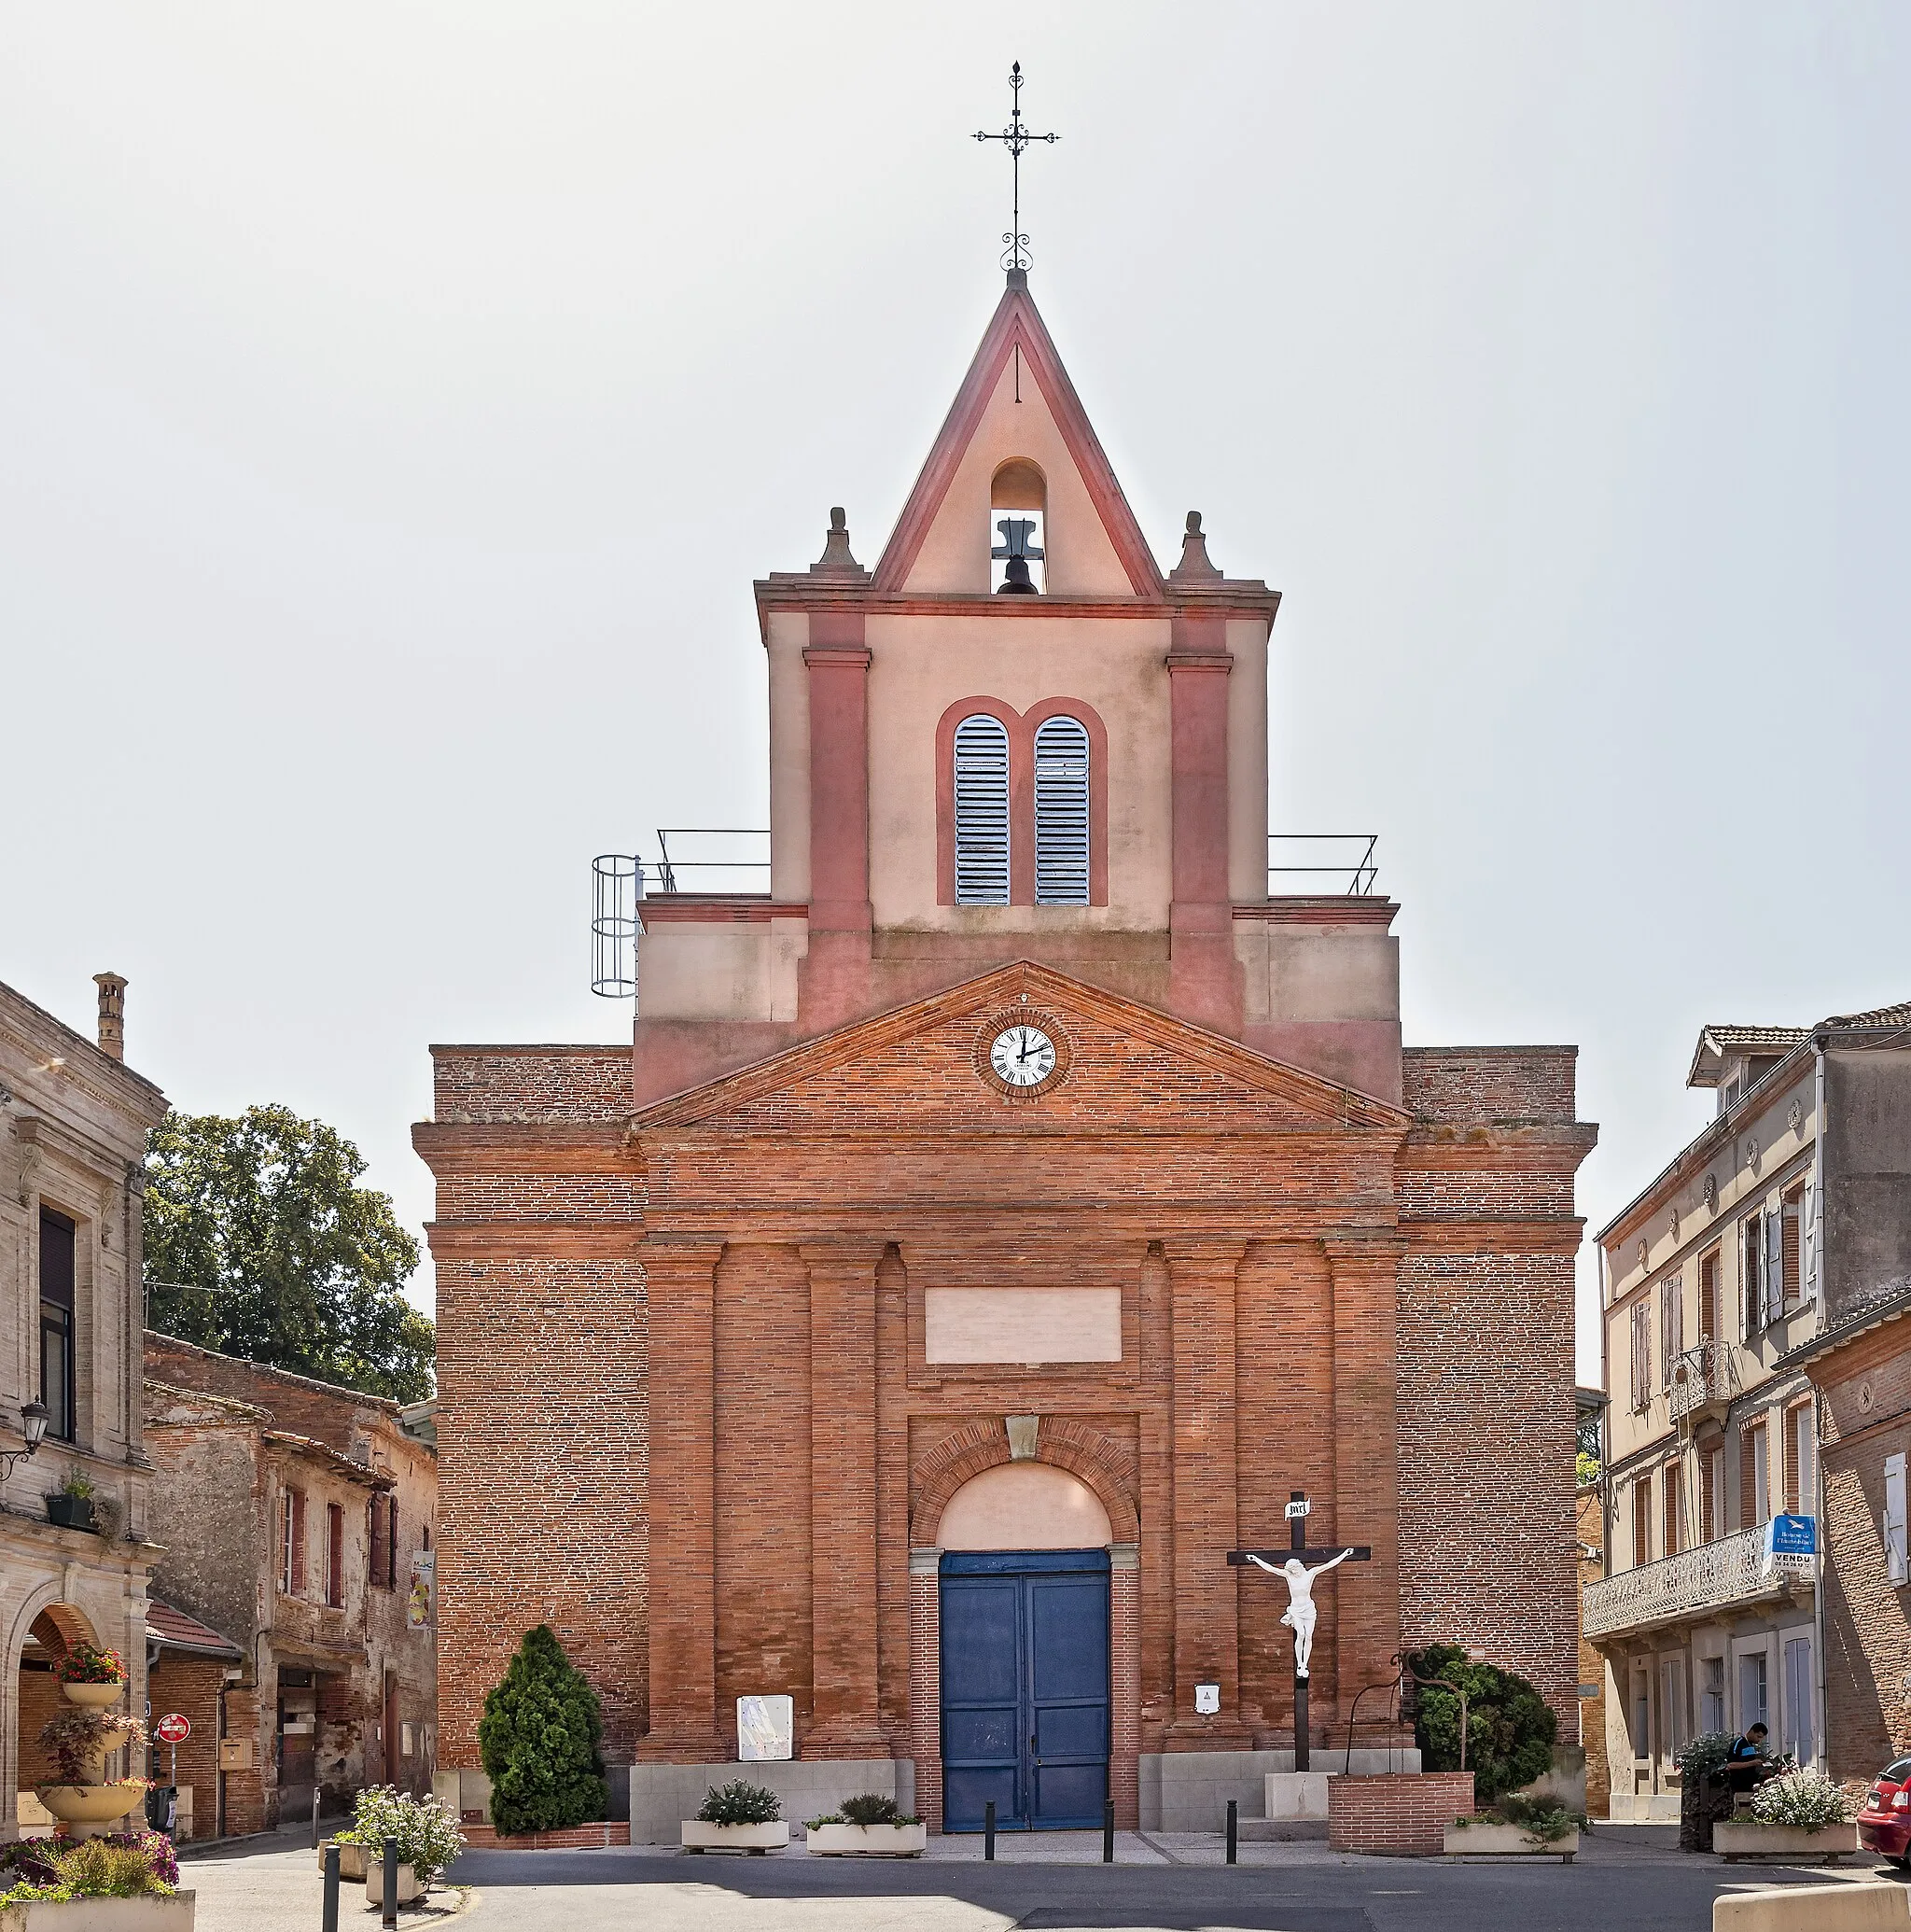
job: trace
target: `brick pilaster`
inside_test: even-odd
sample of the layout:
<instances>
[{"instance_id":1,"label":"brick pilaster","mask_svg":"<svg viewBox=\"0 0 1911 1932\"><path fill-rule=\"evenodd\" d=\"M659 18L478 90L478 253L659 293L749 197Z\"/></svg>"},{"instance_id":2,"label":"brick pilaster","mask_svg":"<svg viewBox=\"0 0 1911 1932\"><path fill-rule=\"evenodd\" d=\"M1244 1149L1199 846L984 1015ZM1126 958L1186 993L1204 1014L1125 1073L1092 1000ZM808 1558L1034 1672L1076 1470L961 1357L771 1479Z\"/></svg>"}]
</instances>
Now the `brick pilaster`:
<instances>
[{"instance_id":1,"label":"brick pilaster","mask_svg":"<svg viewBox=\"0 0 1911 1932\"><path fill-rule=\"evenodd\" d=\"M714 1241L648 1242L643 1251L648 1286L650 1368L649 1649L650 1729L636 1746L639 1760L698 1762L731 1757L733 1736L717 1720L714 1499L714 1277L723 1246Z\"/></svg>"},{"instance_id":2,"label":"brick pilaster","mask_svg":"<svg viewBox=\"0 0 1911 1932\"><path fill-rule=\"evenodd\" d=\"M1120 1545L1111 1549L1110 1599L1110 1674L1111 1682L1109 1792L1114 1803L1118 1829L1138 1829L1138 1760L1140 1749L1140 1571L1137 1546Z\"/></svg>"},{"instance_id":3,"label":"brick pilaster","mask_svg":"<svg viewBox=\"0 0 1911 1932\"><path fill-rule=\"evenodd\" d=\"M942 1774L940 1725L940 1551L932 1547L910 1550L909 1596L910 1620L910 1742L915 1768L915 1808L932 1832L940 1833L942 1827Z\"/></svg>"},{"instance_id":4,"label":"brick pilaster","mask_svg":"<svg viewBox=\"0 0 1911 1932\"><path fill-rule=\"evenodd\" d=\"M802 1749L805 1757L870 1757L888 1755L888 1739L880 1719L878 1687L876 1453L876 1269L885 1250L881 1243L803 1244L811 1288L811 1485L814 1719Z\"/></svg>"},{"instance_id":5,"label":"brick pilaster","mask_svg":"<svg viewBox=\"0 0 1911 1932\"><path fill-rule=\"evenodd\" d=\"M1172 1239L1163 1241L1172 1281L1173 1422L1174 1703L1166 1739L1168 1749L1247 1749L1252 1737L1239 1711L1238 1611L1236 1575L1224 1560L1236 1540L1235 1275L1247 1247L1242 1241ZM1204 1680L1220 1684L1221 1711L1216 1716L1196 1716L1193 1687Z\"/></svg>"},{"instance_id":6,"label":"brick pilaster","mask_svg":"<svg viewBox=\"0 0 1911 1932\"><path fill-rule=\"evenodd\" d=\"M1343 1712L1364 1687L1390 1682L1398 1673L1393 1659L1401 1647L1397 1415L1398 1357L1397 1321L1401 1239L1389 1237L1329 1239L1325 1244L1332 1281L1333 1503L1331 1540L1343 1545L1367 1544L1373 1550L1370 1563L1344 1565L1333 1573L1335 1689ZM1309 1541L1330 1541L1318 1527Z\"/></svg>"}]
</instances>

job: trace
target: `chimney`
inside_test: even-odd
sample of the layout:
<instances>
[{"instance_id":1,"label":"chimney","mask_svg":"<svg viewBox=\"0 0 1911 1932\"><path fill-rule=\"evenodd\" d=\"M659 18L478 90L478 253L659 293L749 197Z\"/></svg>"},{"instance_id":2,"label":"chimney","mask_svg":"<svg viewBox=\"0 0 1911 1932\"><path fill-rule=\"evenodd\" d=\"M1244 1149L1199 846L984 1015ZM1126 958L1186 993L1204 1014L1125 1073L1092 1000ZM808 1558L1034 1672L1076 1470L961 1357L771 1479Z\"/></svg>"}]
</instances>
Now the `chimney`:
<instances>
[{"instance_id":1,"label":"chimney","mask_svg":"<svg viewBox=\"0 0 1911 1932\"><path fill-rule=\"evenodd\" d=\"M128 982L123 976L109 972L94 975L98 989L97 1044L103 1053L117 1061L124 1061L124 994Z\"/></svg>"}]
</instances>

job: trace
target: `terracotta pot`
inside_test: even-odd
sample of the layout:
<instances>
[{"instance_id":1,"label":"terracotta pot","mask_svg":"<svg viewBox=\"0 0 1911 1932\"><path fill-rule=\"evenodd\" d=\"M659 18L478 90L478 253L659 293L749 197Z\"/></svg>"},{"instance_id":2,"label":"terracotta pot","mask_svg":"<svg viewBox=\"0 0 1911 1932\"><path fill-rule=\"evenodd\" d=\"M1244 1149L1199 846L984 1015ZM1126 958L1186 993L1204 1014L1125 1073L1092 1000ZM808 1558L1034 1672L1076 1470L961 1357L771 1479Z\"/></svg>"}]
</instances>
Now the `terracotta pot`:
<instances>
[{"instance_id":1,"label":"terracotta pot","mask_svg":"<svg viewBox=\"0 0 1911 1932\"><path fill-rule=\"evenodd\" d=\"M109 1683L61 1681L63 1696L70 1702L83 1707L106 1708L119 1701L125 1692L125 1681Z\"/></svg>"}]
</instances>

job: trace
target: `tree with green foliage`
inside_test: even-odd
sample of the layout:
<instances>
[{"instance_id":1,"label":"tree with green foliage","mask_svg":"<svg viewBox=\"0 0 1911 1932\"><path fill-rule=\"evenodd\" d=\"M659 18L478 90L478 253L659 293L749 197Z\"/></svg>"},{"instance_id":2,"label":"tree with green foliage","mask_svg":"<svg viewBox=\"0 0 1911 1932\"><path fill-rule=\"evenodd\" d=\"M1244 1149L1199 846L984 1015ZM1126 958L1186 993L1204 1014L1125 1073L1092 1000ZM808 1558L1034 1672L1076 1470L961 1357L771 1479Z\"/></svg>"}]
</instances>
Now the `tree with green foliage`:
<instances>
[{"instance_id":1,"label":"tree with green foliage","mask_svg":"<svg viewBox=\"0 0 1911 1932\"><path fill-rule=\"evenodd\" d=\"M172 1113L150 1134L142 1220L149 1326L200 1346L404 1402L433 1393L434 1324L404 1299L403 1285L418 1266L418 1245L398 1222L389 1196L356 1184L367 1165L355 1145L320 1121L302 1119L284 1106L259 1105L236 1117Z\"/></svg>"},{"instance_id":2,"label":"tree with green foliage","mask_svg":"<svg viewBox=\"0 0 1911 1932\"><path fill-rule=\"evenodd\" d=\"M1412 1678L1422 1680L1413 1687L1416 1740L1426 1771L1460 1770L1459 1699L1454 1690L1424 1680L1443 1679L1465 1691L1467 1705L1465 1768L1474 1773L1476 1804L1484 1808L1504 1793L1523 1788L1551 1769L1558 1718L1528 1679L1489 1664L1470 1661L1463 1647L1435 1644L1405 1657Z\"/></svg>"},{"instance_id":3,"label":"tree with green foliage","mask_svg":"<svg viewBox=\"0 0 1911 1932\"><path fill-rule=\"evenodd\" d=\"M481 1761L491 1782L492 1820L498 1833L509 1835L565 1828L604 1817L608 1797L600 1749L602 1724L599 1700L587 1680L569 1660L550 1626L541 1625L527 1633L499 1685L488 1694L479 1729Z\"/></svg>"}]
</instances>

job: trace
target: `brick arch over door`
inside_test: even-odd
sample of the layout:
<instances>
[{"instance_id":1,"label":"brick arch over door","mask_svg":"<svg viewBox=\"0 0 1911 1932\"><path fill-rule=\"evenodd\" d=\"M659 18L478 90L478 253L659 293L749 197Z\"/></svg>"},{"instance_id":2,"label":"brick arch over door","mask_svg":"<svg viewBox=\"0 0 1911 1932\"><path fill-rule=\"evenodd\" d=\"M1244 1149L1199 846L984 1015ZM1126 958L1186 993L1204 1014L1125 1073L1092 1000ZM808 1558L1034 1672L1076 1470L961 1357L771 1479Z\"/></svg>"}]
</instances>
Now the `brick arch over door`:
<instances>
[{"instance_id":1,"label":"brick arch over door","mask_svg":"<svg viewBox=\"0 0 1911 1932\"><path fill-rule=\"evenodd\" d=\"M996 718L1008 733L1010 769L1010 904L1027 907L1035 904L1034 803L1034 733L1050 718L1067 715L1081 722L1089 739L1089 810L1090 905L1109 904L1108 846L1108 731L1096 708L1082 700L1063 695L1041 700L1023 714L999 699L978 694L949 705L938 722L935 750L936 770L938 903L955 905L955 852L954 749L956 729L967 718L979 715Z\"/></svg>"},{"instance_id":2,"label":"brick arch over door","mask_svg":"<svg viewBox=\"0 0 1911 1932\"><path fill-rule=\"evenodd\" d=\"M1068 1418L1042 1417L1039 1426L1036 1460L1060 1468L1088 1485L1107 1511L1116 1544L1133 1544L1140 1540L1135 1474L1129 1458L1117 1443L1091 1425ZM967 1422L938 1442L919 1462L912 1478L911 1545L921 1549L934 1547L943 1509L958 1489L975 1475L1011 1461L1005 1423L998 1417Z\"/></svg>"}]
</instances>

